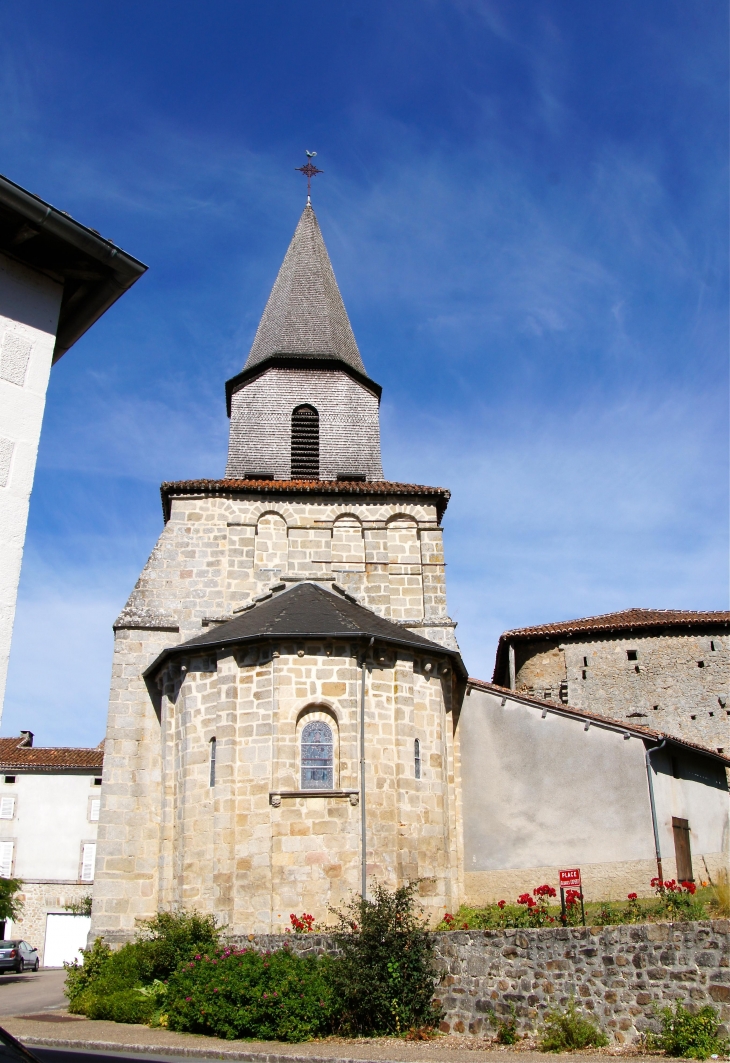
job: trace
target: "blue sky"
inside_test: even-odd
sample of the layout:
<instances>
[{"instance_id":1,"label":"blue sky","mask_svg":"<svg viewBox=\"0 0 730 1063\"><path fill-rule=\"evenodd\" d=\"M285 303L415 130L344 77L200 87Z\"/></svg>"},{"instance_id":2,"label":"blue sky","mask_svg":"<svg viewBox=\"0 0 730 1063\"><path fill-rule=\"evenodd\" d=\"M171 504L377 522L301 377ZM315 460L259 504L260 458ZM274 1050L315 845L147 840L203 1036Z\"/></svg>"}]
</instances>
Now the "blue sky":
<instances>
[{"instance_id":1,"label":"blue sky","mask_svg":"<svg viewBox=\"0 0 730 1063\"><path fill-rule=\"evenodd\" d=\"M597 4L564 0L286 0L108 4L6 0L0 11L0 171L102 233L150 265L149 273L53 369L31 509L2 733L32 728L39 743L95 744L104 733L112 644L111 627L161 529L160 480L223 475L227 437L223 383L242 366L271 285L304 203L303 149L318 150L313 200L366 367L382 387L383 466L389 479L448 486L453 496L444 521L450 610L470 673L489 679L498 635L504 628L634 607L728 608L728 105L727 4L651 0Z\"/></svg>"}]
</instances>

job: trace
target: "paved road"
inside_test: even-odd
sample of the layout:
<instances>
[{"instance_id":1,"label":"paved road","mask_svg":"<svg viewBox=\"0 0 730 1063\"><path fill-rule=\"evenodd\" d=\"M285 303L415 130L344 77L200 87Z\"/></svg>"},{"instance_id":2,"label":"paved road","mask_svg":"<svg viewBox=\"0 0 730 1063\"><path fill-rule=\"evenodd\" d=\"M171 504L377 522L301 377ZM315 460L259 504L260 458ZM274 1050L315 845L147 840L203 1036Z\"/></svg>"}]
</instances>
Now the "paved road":
<instances>
[{"instance_id":1,"label":"paved road","mask_svg":"<svg viewBox=\"0 0 730 1063\"><path fill-rule=\"evenodd\" d=\"M0 976L0 1016L33 1014L51 1009L67 1007L67 1001L63 993L65 974L64 969L43 969L36 973L29 972L18 975L10 973Z\"/></svg>"}]
</instances>

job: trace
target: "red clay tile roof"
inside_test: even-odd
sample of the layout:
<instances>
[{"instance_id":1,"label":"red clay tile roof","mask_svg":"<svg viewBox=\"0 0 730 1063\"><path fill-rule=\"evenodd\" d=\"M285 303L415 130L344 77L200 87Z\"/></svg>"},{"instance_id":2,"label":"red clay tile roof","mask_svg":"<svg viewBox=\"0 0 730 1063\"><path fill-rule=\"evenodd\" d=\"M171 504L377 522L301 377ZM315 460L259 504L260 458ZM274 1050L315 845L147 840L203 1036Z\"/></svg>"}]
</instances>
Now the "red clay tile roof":
<instances>
[{"instance_id":1,"label":"red clay tile roof","mask_svg":"<svg viewBox=\"0 0 730 1063\"><path fill-rule=\"evenodd\" d=\"M559 703L548 701L489 682L470 677L467 682L467 686L486 690L501 696L547 708L553 712L604 724L639 737L646 737L658 742L665 738L673 743L705 754L730 766L730 757L719 753L715 750L665 732L658 731L639 725Z\"/></svg>"},{"instance_id":2,"label":"red clay tile roof","mask_svg":"<svg viewBox=\"0 0 730 1063\"><path fill-rule=\"evenodd\" d=\"M662 609L631 608L626 610L578 619L509 630L502 633L498 644L492 681L502 678L507 664L507 647L510 642L544 638L548 639L555 636L569 637L586 633L618 633L653 629L681 629L713 626L730 627L730 611L701 611Z\"/></svg>"},{"instance_id":3,"label":"red clay tile roof","mask_svg":"<svg viewBox=\"0 0 730 1063\"><path fill-rule=\"evenodd\" d=\"M32 747L22 744L26 740L20 736L10 738L0 738L0 772L5 772L10 769L22 771L33 770L51 771L78 770L101 771L103 763L103 744L95 748L43 747Z\"/></svg>"},{"instance_id":4,"label":"red clay tile roof","mask_svg":"<svg viewBox=\"0 0 730 1063\"><path fill-rule=\"evenodd\" d=\"M169 519L172 498L180 495L203 494L207 496L225 496L240 493L247 494L280 495L302 494L321 495L360 495L365 497L384 496L396 498L404 496L419 497L435 504L440 522L450 498L450 492L443 488L383 481L289 480L285 481L254 479L224 479L220 480L194 480L162 483L160 488L165 522Z\"/></svg>"}]
</instances>

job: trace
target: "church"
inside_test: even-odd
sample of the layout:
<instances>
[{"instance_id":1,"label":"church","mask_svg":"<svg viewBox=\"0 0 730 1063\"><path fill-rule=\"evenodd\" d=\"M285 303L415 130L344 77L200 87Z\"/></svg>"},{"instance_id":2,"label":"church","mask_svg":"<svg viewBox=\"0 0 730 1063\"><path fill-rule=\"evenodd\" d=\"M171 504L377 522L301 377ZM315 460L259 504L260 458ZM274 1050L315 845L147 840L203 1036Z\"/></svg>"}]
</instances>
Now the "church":
<instances>
[{"instance_id":1,"label":"church","mask_svg":"<svg viewBox=\"0 0 730 1063\"><path fill-rule=\"evenodd\" d=\"M391 887L417 880L421 903L432 922L464 902L479 903L556 878L556 867L583 864L585 888L605 897L632 887L646 893L652 874L723 867L729 846L727 760L723 753L629 722L468 677L447 609L442 522L450 497L446 488L389 482L380 463L379 385L369 377L352 330L313 208L308 200L272 289L243 370L225 384L231 434L224 479L163 483L164 529L115 626L115 646L104 761L91 934L117 943L133 937L136 921L163 909L186 908L214 914L232 933L283 932L292 912L311 912L319 920L377 880Z\"/></svg>"}]
</instances>

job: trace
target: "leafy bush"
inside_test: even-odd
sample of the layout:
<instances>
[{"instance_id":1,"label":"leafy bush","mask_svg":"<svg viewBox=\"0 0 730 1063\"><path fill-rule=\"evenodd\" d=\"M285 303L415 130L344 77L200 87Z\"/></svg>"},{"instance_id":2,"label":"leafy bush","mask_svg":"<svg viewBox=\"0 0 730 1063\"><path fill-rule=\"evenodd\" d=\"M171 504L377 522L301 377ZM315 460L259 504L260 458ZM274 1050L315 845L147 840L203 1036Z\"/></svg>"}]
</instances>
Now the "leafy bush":
<instances>
[{"instance_id":1,"label":"leafy bush","mask_svg":"<svg viewBox=\"0 0 730 1063\"><path fill-rule=\"evenodd\" d=\"M426 932L426 922L414 912L415 883L401 887L392 892L379 883L373 887L373 900L354 899L343 911L335 911L338 921L334 935L339 953L331 968L331 980L339 1014L337 1025L342 1032L356 1035L397 1034L412 1029L437 1026L441 1015L432 1000L437 981L433 960L434 942Z\"/></svg>"},{"instance_id":2,"label":"leafy bush","mask_svg":"<svg viewBox=\"0 0 730 1063\"><path fill-rule=\"evenodd\" d=\"M119 990L108 995L89 995L88 1004L85 1014L92 1019L105 1019L121 1023L146 1024L151 1019L155 1009L155 1001L144 993L140 988Z\"/></svg>"},{"instance_id":3,"label":"leafy bush","mask_svg":"<svg viewBox=\"0 0 730 1063\"><path fill-rule=\"evenodd\" d=\"M286 947L271 953L263 954L250 950L223 949L207 954L199 954L178 969L168 982L166 1005L167 1025L170 1030L203 1033L230 1039L247 1037L259 1039L278 1039L292 1042L306 1040L331 1030L331 989L327 974L332 962L328 957L299 957Z\"/></svg>"},{"instance_id":4,"label":"leafy bush","mask_svg":"<svg viewBox=\"0 0 730 1063\"><path fill-rule=\"evenodd\" d=\"M497 1042L503 1045L509 1045L516 1044L519 1039L516 1012L516 1007L513 1002L510 1007L510 1017L505 1019L499 1019L494 1012L490 1016L490 1020L496 1027L496 1038Z\"/></svg>"},{"instance_id":5,"label":"leafy bush","mask_svg":"<svg viewBox=\"0 0 730 1063\"><path fill-rule=\"evenodd\" d=\"M140 925L141 933L147 935L114 952L98 938L90 949L82 950L83 963L64 964L67 971L65 989L71 1012L122 1022L144 1022L156 1010L139 990L169 976L180 964L190 960L199 951L216 947L219 934L213 917L204 917L196 913L161 913ZM134 991L135 995L128 995L128 991ZM122 1015L135 1016L126 1019Z\"/></svg>"},{"instance_id":6,"label":"leafy bush","mask_svg":"<svg viewBox=\"0 0 730 1063\"><path fill-rule=\"evenodd\" d=\"M699 1059L704 1060L715 1054L727 1054L730 1048L730 1042L719 1037L718 1030L720 1023L715 1009L708 1005L699 1010L696 1014L692 1014L679 1003L673 1011L669 1006L661 1011L662 1031L661 1035L648 1035L647 1040L647 1047L651 1049L663 1049L667 1055Z\"/></svg>"},{"instance_id":7,"label":"leafy bush","mask_svg":"<svg viewBox=\"0 0 730 1063\"><path fill-rule=\"evenodd\" d=\"M595 1022L577 1011L575 1001L571 1000L564 1012L557 1009L547 1011L538 1042L539 1049L544 1052L561 1052L587 1048L604 1046L609 1043L607 1035Z\"/></svg>"},{"instance_id":8,"label":"leafy bush","mask_svg":"<svg viewBox=\"0 0 730 1063\"><path fill-rule=\"evenodd\" d=\"M13 878L0 878L0 920L17 920L22 913L24 906L24 898L18 896L18 892L22 889L23 883L21 879Z\"/></svg>"}]
</instances>

